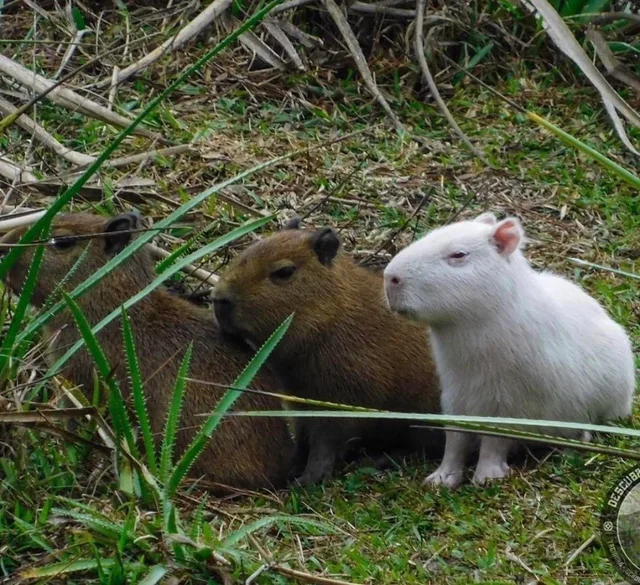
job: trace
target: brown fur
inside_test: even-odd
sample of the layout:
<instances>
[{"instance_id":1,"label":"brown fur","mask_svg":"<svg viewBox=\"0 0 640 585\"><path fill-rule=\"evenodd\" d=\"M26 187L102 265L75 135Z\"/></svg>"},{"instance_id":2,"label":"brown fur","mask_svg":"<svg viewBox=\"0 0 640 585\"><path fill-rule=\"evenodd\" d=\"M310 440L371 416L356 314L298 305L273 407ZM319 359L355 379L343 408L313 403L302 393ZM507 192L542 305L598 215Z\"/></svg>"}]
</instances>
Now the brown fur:
<instances>
[{"instance_id":1,"label":"brown fur","mask_svg":"<svg viewBox=\"0 0 640 585\"><path fill-rule=\"evenodd\" d=\"M291 395L389 410L411 412L439 412L439 387L424 328L390 313L384 300L382 276L359 267L346 255L338 251L339 241L332 231L313 232L298 230L295 222L286 229L252 245L229 266L214 292L214 305L217 318L223 328L259 346L290 313L295 312L294 321L269 362ZM441 448L441 434L409 429L409 423L348 419L320 419L298 418L296 422L297 464L307 463L300 483L313 483L330 474L340 450L350 441L357 438L367 447L377 450L424 447L426 443ZM274 271L295 265L295 273L289 278L277 278Z\"/></svg>"},{"instance_id":2,"label":"brown fur","mask_svg":"<svg viewBox=\"0 0 640 585\"><path fill-rule=\"evenodd\" d=\"M222 338L210 312L165 291L157 289L128 310L135 340L153 432L157 437L161 435L176 376L187 346L193 341L193 352L189 376L211 382L231 384L251 358L251 352L243 345ZM224 419L191 471L195 477L203 475L213 481L238 487L251 488L283 486L290 468L293 445L285 420L276 418L239 418ZM95 324L154 279L154 263L146 250L142 249L77 300L89 323ZM80 240L68 249L47 248L32 302L39 307L53 291L56 283L64 277L87 245L89 249L84 261L65 287L68 292L107 262L115 254L106 249L106 238L100 237L89 240ZM211 412L224 392L223 388L189 382L186 389L176 451L181 454L205 419L197 415ZM121 386L128 397L127 381L121 324L115 320L98 334L98 339ZM98 216L86 214L71 214L58 217L54 225L53 236L104 232L109 222ZM49 358L56 359L80 337L69 311L62 311L47 327L47 336L56 335ZM94 364L86 349L81 349L65 365L63 375L89 392L93 389ZM234 408L245 410L279 409L278 401L267 397L246 394L239 398ZM31 250L23 254L8 275L7 282L18 293L26 276L32 256ZM270 391L277 391L277 385L271 375L264 371L255 380L251 386ZM16 242L26 229L18 229L3 237L3 242ZM127 234L121 248L131 237Z\"/></svg>"}]
</instances>

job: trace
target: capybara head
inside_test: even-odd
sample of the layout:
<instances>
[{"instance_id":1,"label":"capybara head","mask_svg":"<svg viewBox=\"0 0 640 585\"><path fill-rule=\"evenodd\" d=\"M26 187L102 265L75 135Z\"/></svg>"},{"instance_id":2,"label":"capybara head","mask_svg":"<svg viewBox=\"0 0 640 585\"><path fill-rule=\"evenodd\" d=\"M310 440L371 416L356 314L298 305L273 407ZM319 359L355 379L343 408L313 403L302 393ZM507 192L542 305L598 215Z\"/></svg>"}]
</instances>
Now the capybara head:
<instances>
[{"instance_id":1,"label":"capybara head","mask_svg":"<svg viewBox=\"0 0 640 585\"><path fill-rule=\"evenodd\" d=\"M85 213L59 215L53 222L50 238L47 242L35 289L32 296L32 303L40 307L64 280L64 289L71 290L94 273L127 246L135 235L130 232L140 227L140 216L135 213L125 213L112 218ZM154 270L153 262L148 252L142 248L115 271L106 276L96 288L89 290L88 295L107 295L106 288L117 288L116 292L130 295L144 286L153 278ZM16 294L20 293L26 279L35 250L33 246L23 252L6 277L7 284ZM4 244L13 244L18 242L29 227L22 227L11 231L0 240Z\"/></svg>"},{"instance_id":2,"label":"capybara head","mask_svg":"<svg viewBox=\"0 0 640 585\"><path fill-rule=\"evenodd\" d=\"M335 301L337 291L342 285L338 272L342 257L339 252L340 242L335 232L329 228L313 231L299 229L299 220L295 219L287 223L283 230L253 244L238 256L225 271L214 292L214 307L216 318L222 328L258 344L263 343L288 315L295 312L296 316L287 336L288 340L295 339L301 343L315 335L331 322L340 308Z\"/></svg>"},{"instance_id":3,"label":"capybara head","mask_svg":"<svg viewBox=\"0 0 640 585\"><path fill-rule=\"evenodd\" d=\"M499 222L492 213L484 213L473 220L458 222L432 231L397 254L385 269L385 292L390 309L428 323L437 324L454 320L459 316L481 316L494 311L500 311L515 295L517 274L515 268L522 257L520 249L524 239L524 233L517 218L507 218Z\"/></svg>"}]
</instances>

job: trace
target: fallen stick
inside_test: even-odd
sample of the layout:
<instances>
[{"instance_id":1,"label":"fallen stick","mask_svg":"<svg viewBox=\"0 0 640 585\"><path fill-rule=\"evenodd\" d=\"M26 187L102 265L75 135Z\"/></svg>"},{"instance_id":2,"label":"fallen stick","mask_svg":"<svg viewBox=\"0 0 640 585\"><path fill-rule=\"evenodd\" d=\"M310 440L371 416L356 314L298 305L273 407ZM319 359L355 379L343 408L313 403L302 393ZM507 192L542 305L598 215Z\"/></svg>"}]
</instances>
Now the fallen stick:
<instances>
[{"instance_id":1,"label":"fallen stick","mask_svg":"<svg viewBox=\"0 0 640 585\"><path fill-rule=\"evenodd\" d=\"M32 225L44 215L47 211L25 208L18 208L21 214L14 218L8 217L4 215L0 216L0 233L5 233L17 228ZM196 267L192 265L188 265L181 269L186 275L191 276L204 283L213 286L218 282L218 276L213 273L201 268ZM155 259L161 260L171 256L169 252L153 244L146 245ZM8 208L6 206L3 211Z\"/></svg>"},{"instance_id":2,"label":"fallen stick","mask_svg":"<svg viewBox=\"0 0 640 585\"><path fill-rule=\"evenodd\" d=\"M325 44L321 38L310 35L299 28L289 21L284 19L281 19L276 21L280 28L291 37L295 39L307 48L313 49L317 47L321 47Z\"/></svg>"},{"instance_id":3,"label":"fallen stick","mask_svg":"<svg viewBox=\"0 0 640 585\"><path fill-rule=\"evenodd\" d=\"M269 33L282 47L297 68L302 71L305 71L306 69L297 51L292 43L280 27L278 21L264 21L263 25Z\"/></svg>"},{"instance_id":4,"label":"fallen stick","mask_svg":"<svg viewBox=\"0 0 640 585\"><path fill-rule=\"evenodd\" d=\"M273 15L299 7L310 3L315 0L288 0L277 6L271 11L271 15Z\"/></svg>"},{"instance_id":5,"label":"fallen stick","mask_svg":"<svg viewBox=\"0 0 640 585\"><path fill-rule=\"evenodd\" d=\"M116 51L120 50L119 42L115 47L84 63L55 82L44 91L35 95L29 99L28 95L23 98L28 100L26 103L19 107L16 113L0 120L0 134L8 127L13 124L17 116L28 111L37 103L45 98L53 90L72 79L82 71L98 62L102 62L107 56ZM161 33L156 33L143 38L146 40L153 36Z\"/></svg>"},{"instance_id":6,"label":"fallen stick","mask_svg":"<svg viewBox=\"0 0 640 585\"><path fill-rule=\"evenodd\" d=\"M218 282L219 277L213 273L201 268L196 267L192 265L187 265L182 270L186 275L191 276L204 283L213 286ZM161 260L170 256L170 252L152 244L147 244L147 246L150 250L155 258Z\"/></svg>"},{"instance_id":7,"label":"fallen stick","mask_svg":"<svg viewBox=\"0 0 640 585\"><path fill-rule=\"evenodd\" d=\"M323 4L338 27L347 45L359 71L369 91L382 107L392 122L398 134L402 135L406 133L406 130L377 86L358 41L353 31L340 7L336 4L335 0L323 0Z\"/></svg>"},{"instance_id":8,"label":"fallen stick","mask_svg":"<svg viewBox=\"0 0 640 585\"><path fill-rule=\"evenodd\" d=\"M347 5L350 12L390 16L401 18L413 19L416 15L416 10L398 8L377 4L373 4L362 2L357 0Z\"/></svg>"},{"instance_id":9,"label":"fallen stick","mask_svg":"<svg viewBox=\"0 0 640 585\"><path fill-rule=\"evenodd\" d=\"M52 89L55 83L28 69L0 53L0 71L16 80L22 85L30 88L37 93L41 94L48 90L47 98L59 105L73 110L77 110L86 115L100 120L111 125L124 128L130 125L132 119L126 118L88 99L61 85ZM143 128L138 127L133 133L154 139L162 139L159 135Z\"/></svg>"},{"instance_id":10,"label":"fallen stick","mask_svg":"<svg viewBox=\"0 0 640 585\"><path fill-rule=\"evenodd\" d=\"M252 31L246 31L237 38L245 48L254 53L264 62L276 69L285 70L287 67L286 63L265 43ZM228 30L232 30L241 23L237 19L228 14L224 14L221 18L221 22Z\"/></svg>"},{"instance_id":11,"label":"fallen stick","mask_svg":"<svg viewBox=\"0 0 640 585\"><path fill-rule=\"evenodd\" d=\"M221 15L231 4L233 0L215 0L211 4L204 9L201 13L184 27L174 36L136 62L121 70L117 75L117 79L114 83L119 84L136 74L142 71L167 54L178 49L183 45L196 36L205 28ZM97 84L97 88L109 86L112 83L112 79L108 78L103 80Z\"/></svg>"},{"instance_id":12,"label":"fallen stick","mask_svg":"<svg viewBox=\"0 0 640 585\"><path fill-rule=\"evenodd\" d=\"M451 114L446 104L440 94L434 79L430 71L425 55L423 36L424 15L426 8L426 0L418 0L417 9L415 33L415 50L423 75L436 102L439 108L446 119L455 132L471 152L486 165L491 167L490 163L479 150L475 148L464 132L461 129Z\"/></svg>"},{"instance_id":13,"label":"fallen stick","mask_svg":"<svg viewBox=\"0 0 640 585\"><path fill-rule=\"evenodd\" d=\"M157 156L171 156L188 152L196 152L196 150L191 144L183 144L159 149L155 149L145 152L113 159L105 161L104 167L114 168L144 162ZM71 172L74 173L82 170L91 163L87 163L81 165Z\"/></svg>"},{"instance_id":14,"label":"fallen stick","mask_svg":"<svg viewBox=\"0 0 640 585\"><path fill-rule=\"evenodd\" d=\"M640 78L616 59L607 42L603 35L596 29L590 28L586 33L587 39L592 43L597 54L608 73L612 77L632 88L638 93L640 93Z\"/></svg>"},{"instance_id":15,"label":"fallen stick","mask_svg":"<svg viewBox=\"0 0 640 585\"><path fill-rule=\"evenodd\" d=\"M37 177L28 170L22 168L16 163L2 154L0 154L0 175L13 183L18 183L37 181Z\"/></svg>"},{"instance_id":16,"label":"fallen stick","mask_svg":"<svg viewBox=\"0 0 640 585\"><path fill-rule=\"evenodd\" d=\"M313 574L297 570L291 569L282 565L276 564L271 564L267 567L273 571L289 577L292 577L300 581L321 585L359 585L354 583Z\"/></svg>"},{"instance_id":17,"label":"fallen stick","mask_svg":"<svg viewBox=\"0 0 640 585\"><path fill-rule=\"evenodd\" d=\"M50 134L41 126L24 113L16 119L16 123L22 128L30 133L45 146L50 149L63 158L76 165L83 165L87 166L93 163L96 159L95 157L78 152L66 147ZM6 116L16 113L19 110L13 104L1 97L0 98L0 111Z\"/></svg>"}]
</instances>

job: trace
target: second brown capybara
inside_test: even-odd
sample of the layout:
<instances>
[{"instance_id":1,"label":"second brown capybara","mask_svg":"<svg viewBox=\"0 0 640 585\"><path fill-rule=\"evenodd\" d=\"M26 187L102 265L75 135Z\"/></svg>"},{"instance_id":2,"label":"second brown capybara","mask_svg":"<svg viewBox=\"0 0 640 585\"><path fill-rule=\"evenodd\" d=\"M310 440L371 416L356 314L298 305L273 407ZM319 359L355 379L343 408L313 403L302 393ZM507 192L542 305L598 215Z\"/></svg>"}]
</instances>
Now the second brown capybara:
<instances>
[{"instance_id":1,"label":"second brown capybara","mask_svg":"<svg viewBox=\"0 0 640 585\"><path fill-rule=\"evenodd\" d=\"M270 365L283 383L285 392L296 396L400 412L438 413L440 409L438 380L424 328L392 314L384 300L382 275L357 266L349 256L341 251L339 237L330 228L313 231L300 229L298 220L292 220L283 230L253 244L240 254L225 271L214 292L214 308L217 321L223 329L256 345L261 345L289 314L295 313L294 321L270 359ZM375 453L424 450L438 453L442 446L442 433L412 428L409 422L339 418L298 418L296 422L296 467L304 470L298 481L304 485L313 484L329 476L348 445L355 442Z\"/></svg>"}]
</instances>

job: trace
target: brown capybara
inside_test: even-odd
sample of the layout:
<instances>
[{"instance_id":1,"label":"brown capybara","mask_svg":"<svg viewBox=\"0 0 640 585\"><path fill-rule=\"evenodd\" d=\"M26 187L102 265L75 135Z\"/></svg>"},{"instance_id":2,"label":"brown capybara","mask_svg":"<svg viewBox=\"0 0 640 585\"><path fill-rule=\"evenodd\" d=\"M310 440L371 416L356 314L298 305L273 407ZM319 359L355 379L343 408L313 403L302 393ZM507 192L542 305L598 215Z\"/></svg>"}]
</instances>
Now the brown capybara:
<instances>
[{"instance_id":1,"label":"brown capybara","mask_svg":"<svg viewBox=\"0 0 640 585\"><path fill-rule=\"evenodd\" d=\"M215 316L222 329L259 347L288 315L295 312L293 323L268 362L290 395L393 411L436 413L440 411L439 386L424 328L395 315L387 308L384 298L382 275L357 266L340 248L339 238L330 228L314 231L299 230L299 221L291 220L285 229L253 244L237 257L225 271L214 292ZM315 483L330 475L338 458L343 455L348 444L355 442L374 452L421 451L436 453L442 448L442 433L410 428L409 422L356 419L296 418L296 468L305 469L298 481L304 485Z\"/></svg>"},{"instance_id":2,"label":"brown capybara","mask_svg":"<svg viewBox=\"0 0 640 585\"><path fill-rule=\"evenodd\" d=\"M189 378L230 385L250 360L253 352L236 340L225 339L211 317L211 312L164 290L157 289L128 309L147 400L147 405L154 435L160 438L178 370L188 345L193 342L193 350ZM190 472L193 477L204 476L211 481L241 488L279 487L286 484L293 453L293 443L285 420L276 418L237 418L223 420ZM87 248L86 257L64 285L65 290L71 291L123 249L135 235L129 231L141 228L138 214L126 213L108 220L97 215L77 213L58 216L54 222L51 239L46 249L31 303L40 308ZM155 279L154 263L148 249L144 247L76 300L90 324L95 324ZM189 382L186 388L176 446L176 455L181 454L206 418L197 415L211 413L226 388ZM117 318L96 335L126 397L129 393L121 325ZM80 337L70 312L65 310L58 314L47 326L45 334L51 345L48 359L54 361ZM84 347L66 363L61 374L90 393L93 389L94 362ZM13 292L20 293L33 255L33 248L23 253L5 279ZM245 394L239 398L235 407L244 410L280 409L279 401L260 395ZM254 380L251 386L274 392L278 387L269 373L264 370ZM27 228L19 228L2 237L2 243L16 243ZM74 239L68 237L83 234L102 234L90 239Z\"/></svg>"}]
</instances>

